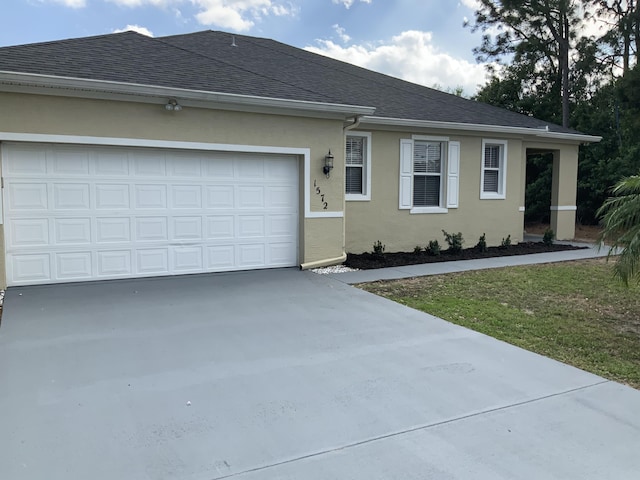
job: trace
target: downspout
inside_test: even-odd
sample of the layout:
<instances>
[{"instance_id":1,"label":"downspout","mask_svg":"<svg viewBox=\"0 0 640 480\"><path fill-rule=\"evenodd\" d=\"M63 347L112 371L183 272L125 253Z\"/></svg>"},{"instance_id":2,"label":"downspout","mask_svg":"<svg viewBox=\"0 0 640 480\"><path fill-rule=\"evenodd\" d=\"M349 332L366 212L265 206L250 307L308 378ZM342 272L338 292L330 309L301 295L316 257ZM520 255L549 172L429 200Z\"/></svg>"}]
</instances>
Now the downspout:
<instances>
[{"instance_id":1,"label":"downspout","mask_svg":"<svg viewBox=\"0 0 640 480\"><path fill-rule=\"evenodd\" d=\"M345 133L350 130L357 128L360 124L362 116L363 115L355 115L353 121L350 125L343 127L343 130Z\"/></svg>"},{"instance_id":2,"label":"downspout","mask_svg":"<svg viewBox=\"0 0 640 480\"><path fill-rule=\"evenodd\" d=\"M352 123L343 127L343 131L346 135L348 131L355 129L359 126L361 121L362 115L354 115ZM346 251L343 251L339 261L335 263L342 263L346 260L347 256ZM347 222L343 221L343 238L346 242L346 223ZM346 200L343 200L343 211L347 212L346 211ZM338 260L337 258L333 260Z\"/></svg>"}]
</instances>

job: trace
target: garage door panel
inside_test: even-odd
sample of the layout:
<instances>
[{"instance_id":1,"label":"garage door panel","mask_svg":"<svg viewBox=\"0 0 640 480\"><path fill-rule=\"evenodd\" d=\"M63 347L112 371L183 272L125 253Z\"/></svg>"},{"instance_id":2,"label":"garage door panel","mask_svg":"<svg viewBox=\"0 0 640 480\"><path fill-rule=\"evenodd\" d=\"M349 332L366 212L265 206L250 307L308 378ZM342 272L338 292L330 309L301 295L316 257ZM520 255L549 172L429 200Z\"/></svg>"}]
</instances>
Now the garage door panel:
<instances>
[{"instance_id":1,"label":"garage door panel","mask_svg":"<svg viewBox=\"0 0 640 480\"><path fill-rule=\"evenodd\" d=\"M203 251L202 247L192 246L187 246L183 247L174 247L170 248L172 265L172 269L177 272L200 272L204 270L203 265Z\"/></svg>"},{"instance_id":2,"label":"garage door panel","mask_svg":"<svg viewBox=\"0 0 640 480\"><path fill-rule=\"evenodd\" d=\"M77 183L67 184L57 183L53 185L53 207L57 210L88 210L91 208L90 195L91 186L87 183Z\"/></svg>"},{"instance_id":3,"label":"garage door panel","mask_svg":"<svg viewBox=\"0 0 640 480\"><path fill-rule=\"evenodd\" d=\"M298 237L298 164L294 157L218 152L180 152L168 150L58 145L3 144L3 167L5 174L5 233L7 240L7 277L9 285L17 285L237 270L242 269L292 266L297 263Z\"/></svg>"},{"instance_id":4,"label":"garage door panel","mask_svg":"<svg viewBox=\"0 0 640 480\"><path fill-rule=\"evenodd\" d=\"M78 244L91 244L91 231L92 227L91 222L91 218L58 218L54 220L54 236L55 244L59 245Z\"/></svg>"},{"instance_id":5,"label":"garage door panel","mask_svg":"<svg viewBox=\"0 0 640 480\"><path fill-rule=\"evenodd\" d=\"M266 235L270 237L292 237L292 231L295 227L297 220L296 216L291 214L285 214L281 215L269 215L267 218L267 230Z\"/></svg>"},{"instance_id":6,"label":"garage door panel","mask_svg":"<svg viewBox=\"0 0 640 480\"><path fill-rule=\"evenodd\" d=\"M174 155L170 162L171 167L170 170L170 174L174 177L201 177L202 173L201 166L201 158L184 155Z\"/></svg>"},{"instance_id":7,"label":"garage door panel","mask_svg":"<svg viewBox=\"0 0 640 480\"><path fill-rule=\"evenodd\" d=\"M207 247L207 262L206 266L208 271L232 270L235 265L235 245L217 245Z\"/></svg>"},{"instance_id":8,"label":"garage door panel","mask_svg":"<svg viewBox=\"0 0 640 480\"><path fill-rule=\"evenodd\" d=\"M8 176L13 174L29 176L34 175L38 176L47 174L47 151L35 145L12 145L10 149L3 149L3 156L4 166L3 170Z\"/></svg>"},{"instance_id":9,"label":"garage door panel","mask_svg":"<svg viewBox=\"0 0 640 480\"><path fill-rule=\"evenodd\" d=\"M131 222L130 218L114 217L99 217L95 219L95 241L97 244L114 243L127 243L132 241L131 234Z\"/></svg>"},{"instance_id":10,"label":"garage door panel","mask_svg":"<svg viewBox=\"0 0 640 480\"><path fill-rule=\"evenodd\" d=\"M106 251L97 251L97 273L99 277L118 276L132 276L133 273L131 267L131 250L106 250Z\"/></svg>"},{"instance_id":11,"label":"garage door panel","mask_svg":"<svg viewBox=\"0 0 640 480\"><path fill-rule=\"evenodd\" d=\"M130 188L128 184L95 184L95 208L99 210L127 210L131 208L130 197Z\"/></svg>"},{"instance_id":12,"label":"garage door panel","mask_svg":"<svg viewBox=\"0 0 640 480\"><path fill-rule=\"evenodd\" d=\"M237 265L243 268L256 268L266 266L265 248L265 244L241 244L236 246L236 251Z\"/></svg>"},{"instance_id":13,"label":"garage door panel","mask_svg":"<svg viewBox=\"0 0 640 480\"><path fill-rule=\"evenodd\" d=\"M277 186L269 187L267 191L267 200L266 207L270 209L280 208L281 209L290 209L293 204L297 201L297 192L294 187L285 185L279 185Z\"/></svg>"},{"instance_id":14,"label":"garage door panel","mask_svg":"<svg viewBox=\"0 0 640 480\"><path fill-rule=\"evenodd\" d=\"M206 203L204 206L205 209L230 209L234 208L234 200L235 194L233 185L214 185L205 187L206 191Z\"/></svg>"},{"instance_id":15,"label":"garage door panel","mask_svg":"<svg viewBox=\"0 0 640 480\"><path fill-rule=\"evenodd\" d=\"M92 256L91 252L71 252L69 253L59 253L55 255L56 274L56 278L60 280L73 281L79 281L91 279L93 275L92 268Z\"/></svg>"},{"instance_id":16,"label":"garage door panel","mask_svg":"<svg viewBox=\"0 0 640 480\"><path fill-rule=\"evenodd\" d=\"M168 219L165 217L138 217L135 219L136 225L136 240L144 242L153 241L168 241L169 238L168 233Z\"/></svg>"},{"instance_id":17,"label":"garage door panel","mask_svg":"<svg viewBox=\"0 0 640 480\"><path fill-rule=\"evenodd\" d=\"M11 183L6 186L9 200L7 203L9 210L27 210L31 211L36 210L47 210L49 205L48 198L48 185L45 183Z\"/></svg>"},{"instance_id":18,"label":"garage door panel","mask_svg":"<svg viewBox=\"0 0 640 480\"><path fill-rule=\"evenodd\" d=\"M90 172L90 160L88 152L69 148L59 148L52 151L51 155L52 159L51 163L52 167L51 171L53 175L68 176L88 176Z\"/></svg>"},{"instance_id":19,"label":"garage door panel","mask_svg":"<svg viewBox=\"0 0 640 480\"><path fill-rule=\"evenodd\" d=\"M8 276L16 283L45 283L51 280L50 254L46 253L36 253L30 254L8 255Z\"/></svg>"},{"instance_id":20,"label":"garage door panel","mask_svg":"<svg viewBox=\"0 0 640 480\"><path fill-rule=\"evenodd\" d=\"M235 163L236 167L236 179L242 181L246 179L250 179L254 180L259 179L263 179L265 176L264 161L260 159L255 159L250 157L246 157Z\"/></svg>"},{"instance_id":21,"label":"garage door panel","mask_svg":"<svg viewBox=\"0 0 640 480\"><path fill-rule=\"evenodd\" d=\"M7 226L10 232L8 246L13 247L44 246L49 245L49 220L42 218L34 218L32 219L11 219L7 222Z\"/></svg>"},{"instance_id":22,"label":"garage door panel","mask_svg":"<svg viewBox=\"0 0 640 480\"><path fill-rule=\"evenodd\" d=\"M268 245L269 258L268 259L269 263L273 265L287 266L296 261L296 259L292 257L293 246L293 242L285 242L283 243L272 243Z\"/></svg>"},{"instance_id":23,"label":"garage door panel","mask_svg":"<svg viewBox=\"0 0 640 480\"><path fill-rule=\"evenodd\" d=\"M129 156L127 151L123 149L113 149L106 148L97 150L95 154L94 171L92 173L97 176L117 176L126 177L130 174L129 165Z\"/></svg>"},{"instance_id":24,"label":"garage door panel","mask_svg":"<svg viewBox=\"0 0 640 480\"><path fill-rule=\"evenodd\" d=\"M233 215L221 215L217 216L206 216L205 239L210 240L234 238L235 234L235 219Z\"/></svg>"},{"instance_id":25,"label":"garage door panel","mask_svg":"<svg viewBox=\"0 0 640 480\"><path fill-rule=\"evenodd\" d=\"M167 202L167 186L159 184L151 185L153 184L144 184L134 186L135 192L135 204L134 208L139 209L165 209L168 207Z\"/></svg>"},{"instance_id":26,"label":"garage door panel","mask_svg":"<svg viewBox=\"0 0 640 480\"><path fill-rule=\"evenodd\" d=\"M218 158L214 159L211 159L205 162L204 175L211 180L233 180L235 175L234 170L234 160L227 158Z\"/></svg>"},{"instance_id":27,"label":"garage door panel","mask_svg":"<svg viewBox=\"0 0 640 480\"><path fill-rule=\"evenodd\" d=\"M136 272L140 274L153 274L160 275L169 273L169 257L168 248L161 248L157 249L140 249L136 251Z\"/></svg>"},{"instance_id":28,"label":"garage door panel","mask_svg":"<svg viewBox=\"0 0 640 480\"><path fill-rule=\"evenodd\" d=\"M202 187L195 185L175 185L171 187L172 193L172 207L176 209L202 209Z\"/></svg>"},{"instance_id":29,"label":"garage door panel","mask_svg":"<svg viewBox=\"0 0 640 480\"><path fill-rule=\"evenodd\" d=\"M152 177L163 177L167 175L165 154L162 152L152 151L150 152L136 152L131 154L131 158L133 165L133 175L139 177L145 178Z\"/></svg>"}]
</instances>

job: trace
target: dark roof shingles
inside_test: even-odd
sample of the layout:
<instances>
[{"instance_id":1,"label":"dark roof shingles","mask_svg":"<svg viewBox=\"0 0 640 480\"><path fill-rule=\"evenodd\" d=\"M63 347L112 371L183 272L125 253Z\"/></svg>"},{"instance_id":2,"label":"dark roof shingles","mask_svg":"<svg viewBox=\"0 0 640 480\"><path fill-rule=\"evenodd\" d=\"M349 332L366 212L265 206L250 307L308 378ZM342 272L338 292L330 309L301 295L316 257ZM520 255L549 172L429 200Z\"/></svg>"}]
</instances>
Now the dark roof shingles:
<instances>
[{"instance_id":1,"label":"dark roof shingles","mask_svg":"<svg viewBox=\"0 0 640 480\"><path fill-rule=\"evenodd\" d=\"M516 127L543 128L548 124L551 131L577 133L571 130L533 118L408 82L268 39L229 34L223 32L205 31L190 34L152 38L132 32L0 48L0 70L122 82L255 96L376 107L375 116L407 119Z\"/></svg>"}]
</instances>

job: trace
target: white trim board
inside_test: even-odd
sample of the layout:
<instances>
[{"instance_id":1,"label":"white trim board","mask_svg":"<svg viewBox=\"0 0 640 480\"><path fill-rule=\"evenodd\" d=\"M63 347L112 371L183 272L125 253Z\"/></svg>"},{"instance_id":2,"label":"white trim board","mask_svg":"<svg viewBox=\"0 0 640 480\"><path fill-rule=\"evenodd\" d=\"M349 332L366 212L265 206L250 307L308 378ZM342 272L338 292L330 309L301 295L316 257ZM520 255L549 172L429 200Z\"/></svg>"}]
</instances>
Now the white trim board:
<instances>
[{"instance_id":1,"label":"white trim board","mask_svg":"<svg viewBox=\"0 0 640 480\"><path fill-rule=\"evenodd\" d=\"M84 136L45 134L37 134L6 132L0 132L0 141L7 141L37 143L48 143L137 147L213 151L278 154L297 155L303 157L305 175L304 196L304 218L341 218L345 215L343 211L333 211L321 212L311 211L310 204L311 187L310 148L262 146L208 143L129 138Z\"/></svg>"},{"instance_id":2,"label":"white trim board","mask_svg":"<svg viewBox=\"0 0 640 480\"><path fill-rule=\"evenodd\" d=\"M575 211L577 210L577 206L566 205L564 206L551 206L550 209L552 211Z\"/></svg>"}]
</instances>

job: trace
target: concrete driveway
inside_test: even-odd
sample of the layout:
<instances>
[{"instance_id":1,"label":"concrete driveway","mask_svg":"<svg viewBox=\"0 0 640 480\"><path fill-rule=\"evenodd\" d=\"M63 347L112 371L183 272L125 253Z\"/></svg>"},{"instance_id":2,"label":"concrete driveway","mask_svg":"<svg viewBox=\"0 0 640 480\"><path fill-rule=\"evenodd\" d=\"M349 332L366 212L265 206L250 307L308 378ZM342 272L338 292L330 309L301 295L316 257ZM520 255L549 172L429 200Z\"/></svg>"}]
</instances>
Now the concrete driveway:
<instances>
[{"instance_id":1,"label":"concrete driveway","mask_svg":"<svg viewBox=\"0 0 640 480\"><path fill-rule=\"evenodd\" d=\"M239 480L416 479L637 479L640 466L640 392L491 339L313 273L286 269L244 273L8 289L0 334L0 478L10 480L34 479L203 480L230 478Z\"/></svg>"}]
</instances>

